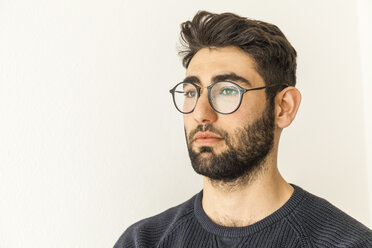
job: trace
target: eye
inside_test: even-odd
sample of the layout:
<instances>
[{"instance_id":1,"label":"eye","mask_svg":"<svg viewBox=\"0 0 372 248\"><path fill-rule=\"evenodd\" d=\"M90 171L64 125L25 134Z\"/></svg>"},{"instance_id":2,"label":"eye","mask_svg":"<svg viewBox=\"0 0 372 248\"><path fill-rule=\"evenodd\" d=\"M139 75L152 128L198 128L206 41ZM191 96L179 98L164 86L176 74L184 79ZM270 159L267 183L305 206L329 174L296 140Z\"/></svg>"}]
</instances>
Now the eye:
<instances>
[{"instance_id":1,"label":"eye","mask_svg":"<svg viewBox=\"0 0 372 248\"><path fill-rule=\"evenodd\" d=\"M196 91L194 90L189 90L184 92L184 96L187 98L194 98L196 95Z\"/></svg>"},{"instance_id":2,"label":"eye","mask_svg":"<svg viewBox=\"0 0 372 248\"><path fill-rule=\"evenodd\" d=\"M228 96L234 96L239 94L239 91L235 89L231 88L222 88L220 92L221 95Z\"/></svg>"}]
</instances>

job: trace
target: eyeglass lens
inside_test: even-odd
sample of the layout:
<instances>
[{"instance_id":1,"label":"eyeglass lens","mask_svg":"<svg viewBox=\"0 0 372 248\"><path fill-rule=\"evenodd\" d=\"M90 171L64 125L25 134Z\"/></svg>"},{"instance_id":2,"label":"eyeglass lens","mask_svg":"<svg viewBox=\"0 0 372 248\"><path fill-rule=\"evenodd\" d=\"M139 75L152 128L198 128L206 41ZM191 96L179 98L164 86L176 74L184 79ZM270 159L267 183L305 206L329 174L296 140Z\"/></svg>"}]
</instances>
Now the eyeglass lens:
<instances>
[{"instance_id":1,"label":"eyeglass lens","mask_svg":"<svg viewBox=\"0 0 372 248\"><path fill-rule=\"evenodd\" d=\"M228 113L232 112L237 108L240 103L241 99L241 94L240 90L236 85L229 82L217 82L210 90L210 103L215 110L221 113ZM191 112L194 108L197 102L198 98L198 94L197 89L193 84L187 83L181 83L175 88L174 93L174 98L176 106L179 111L183 113L187 113Z\"/></svg>"}]
</instances>

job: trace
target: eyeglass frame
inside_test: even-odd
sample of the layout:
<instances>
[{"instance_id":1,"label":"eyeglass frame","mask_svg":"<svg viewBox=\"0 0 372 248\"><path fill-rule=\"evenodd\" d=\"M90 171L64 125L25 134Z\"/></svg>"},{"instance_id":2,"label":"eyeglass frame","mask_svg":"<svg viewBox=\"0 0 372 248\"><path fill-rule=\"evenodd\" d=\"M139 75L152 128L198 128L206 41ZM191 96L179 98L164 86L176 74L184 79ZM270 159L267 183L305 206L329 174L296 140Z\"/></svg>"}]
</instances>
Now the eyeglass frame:
<instances>
[{"instance_id":1,"label":"eyeglass frame","mask_svg":"<svg viewBox=\"0 0 372 248\"><path fill-rule=\"evenodd\" d=\"M202 87L194 83L190 82L181 82L177 84L171 89L169 91L172 95L173 101L175 106L177 110L183 114L188 114L192 113L195 109L201 94L200 93L202 88L207 88L208 92L208 100L210 105L214 111L220 114L225 114L223 115L231 114L237 111L239 108L242 102L243 96L246 92L251 91L259 90L276 86L284 86L289 87L289 85L287 84L277 84L265 86L249 89L242 88L242 87L235 83L230 81L218 81L220 82L215 82L212 84L206 87ZM211 96L211 90L214 85L218 83L224 83L222 82L230 83L236 86L239 90L240 95L240 99L239 103L235 109L231 112L227 113L223 113L215 109L215 108L212 103ZM186 83L193 85L197 90L197 98L195 104L195 105L191 111L187 112L182 112L177 106L174 93L176 88L181 84L185 84Z\"/></svg>"}]
</instances>

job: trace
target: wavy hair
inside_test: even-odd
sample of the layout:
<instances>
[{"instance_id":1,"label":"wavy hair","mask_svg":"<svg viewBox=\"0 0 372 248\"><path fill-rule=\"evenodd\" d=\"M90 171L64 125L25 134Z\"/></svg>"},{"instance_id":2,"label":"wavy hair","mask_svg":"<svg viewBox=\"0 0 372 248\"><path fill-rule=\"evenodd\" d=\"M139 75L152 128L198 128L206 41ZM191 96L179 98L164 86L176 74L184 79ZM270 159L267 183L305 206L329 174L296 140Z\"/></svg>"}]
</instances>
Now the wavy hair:
<instances>
[{"instance_id":1,"label":"wavy hair","mask_svg":"<svg viewBox=\"0 0 372 248\"><path fill-rule=\"evenodd\" d=\"M292 86L296 86L296 51L278 27L272 24L257 20L245 18L232 13L227 13L217 14L204 11L198 11L191 21L186 21L181 24L180 40L181 46L179 50L179 54L182 58L183 67L187 68L192 58L200 49L208 47L219 47L234 46L238 47L250 55L254 60L257 72L261 75L267 85L285 84ZM283 87L271 87L270 90L266 89L267 97L272 100L275 96Z\"/></svg>"}]
</instances>

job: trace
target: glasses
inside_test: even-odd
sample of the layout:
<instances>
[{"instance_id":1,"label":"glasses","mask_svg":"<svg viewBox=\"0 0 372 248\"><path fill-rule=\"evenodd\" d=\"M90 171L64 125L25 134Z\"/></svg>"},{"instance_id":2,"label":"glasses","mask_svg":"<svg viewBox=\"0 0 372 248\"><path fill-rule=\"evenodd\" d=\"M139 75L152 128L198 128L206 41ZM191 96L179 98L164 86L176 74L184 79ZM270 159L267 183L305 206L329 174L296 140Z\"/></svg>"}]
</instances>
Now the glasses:
<instances>
[{"instance_id":1,"label":"glasses","mask_svg":"<svg viewBox=\"0 0 372 248\"><path fill-rule=\"evenodd\" d=\"M195 108L201 93L201 88L207 88L208 92L208 96L209 102L212 108L217 112L221 114L230 114L236 111L240 107L242 100L243 95L248 91L252 91L259 90L276 86L284 86L288 87L288 84L279 84L260 87L257 88L245 89L241 87L237 84L232 82L216 82L207 87L201 87L193 83L183 82L179 83L169 91L172 95L174 104L178 111L184 114L188 114L193 112Z\"/></svg>"}]
</instances>

